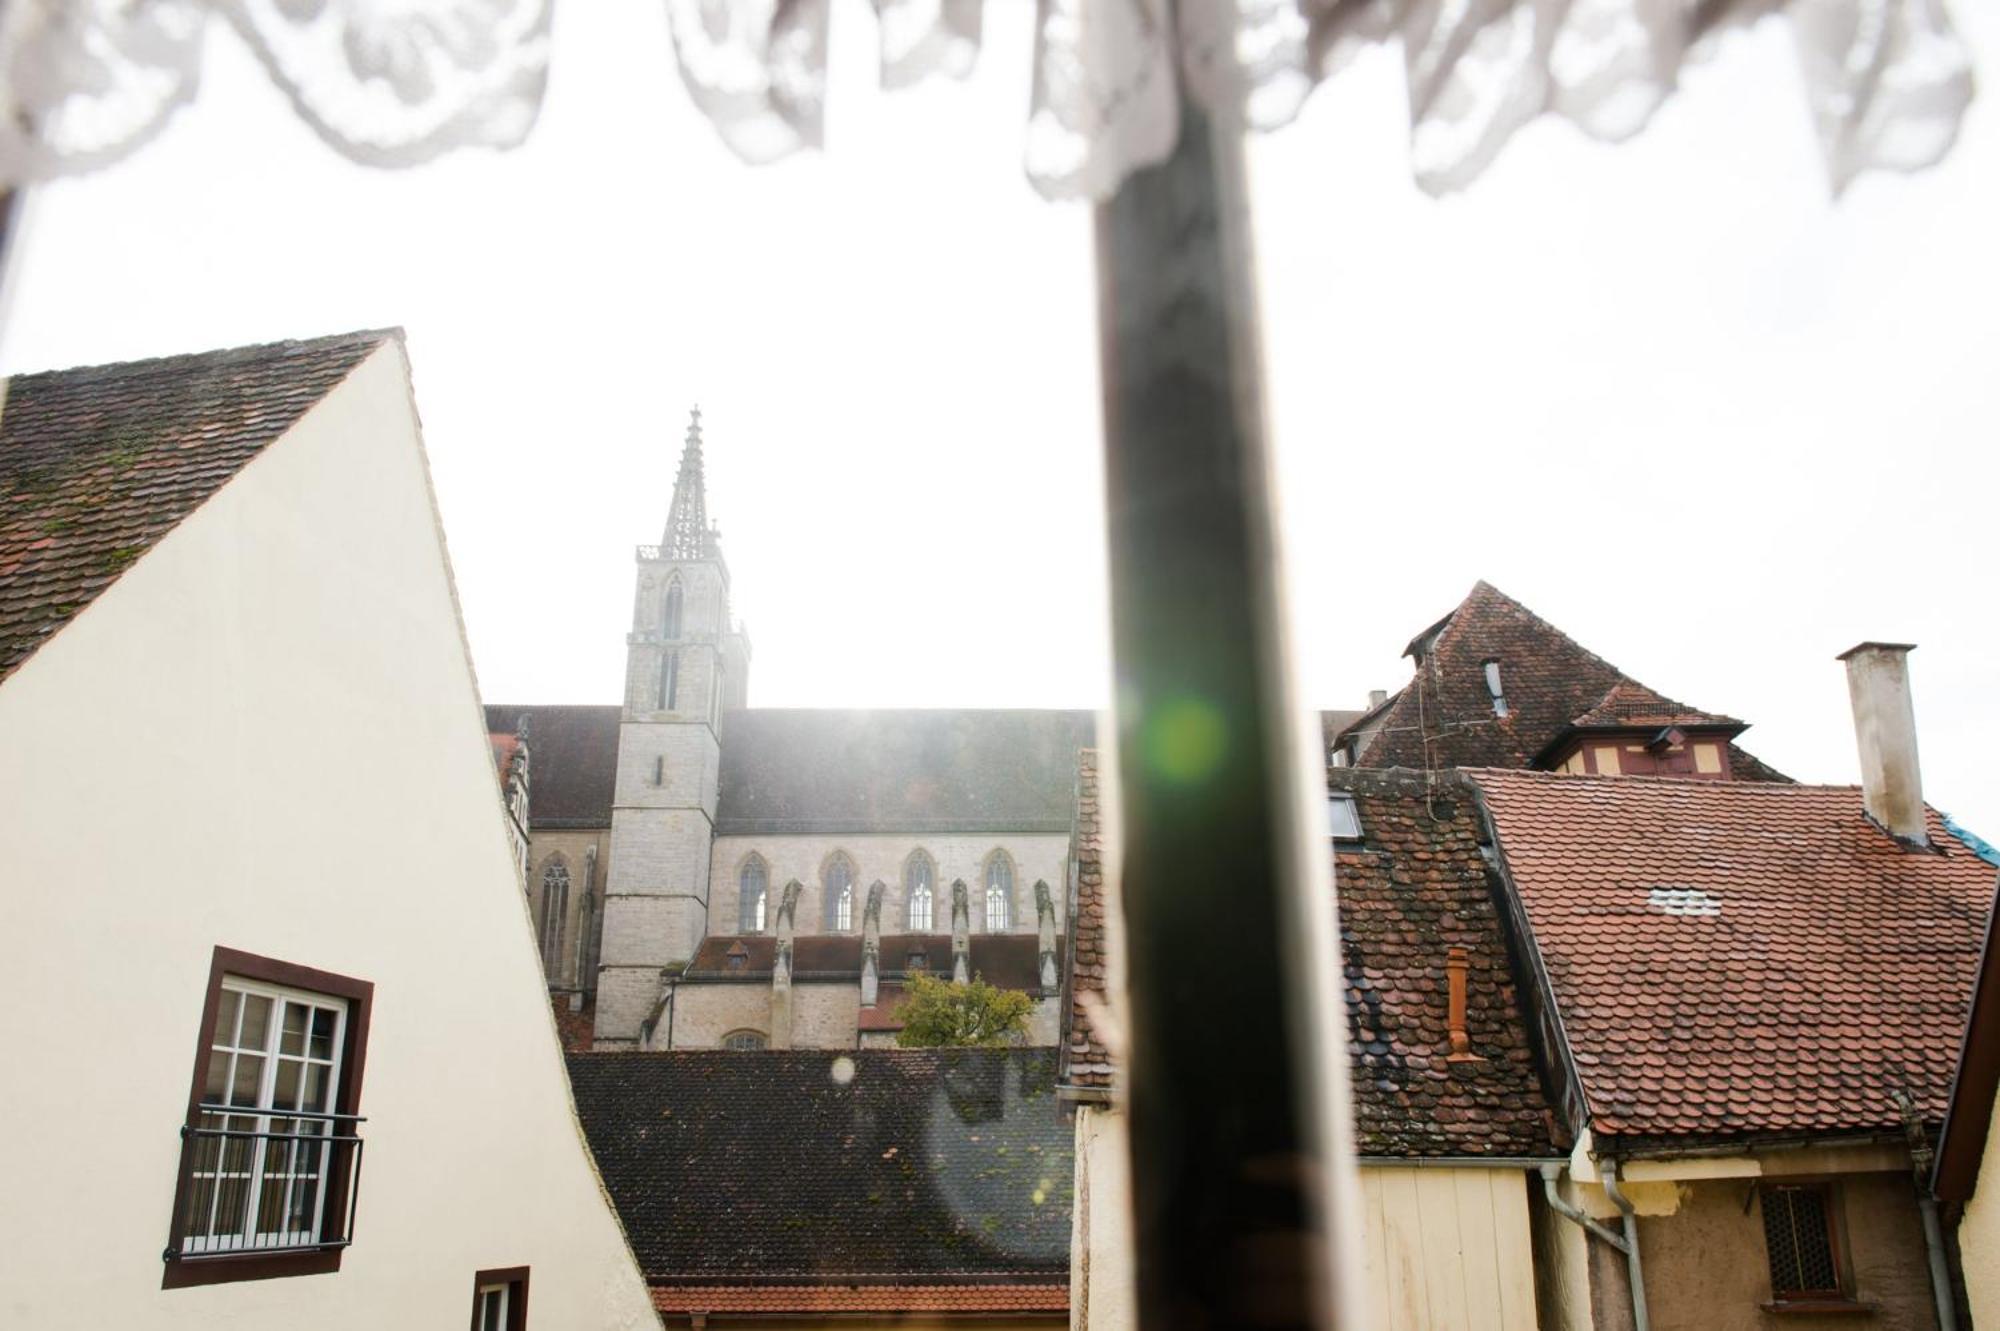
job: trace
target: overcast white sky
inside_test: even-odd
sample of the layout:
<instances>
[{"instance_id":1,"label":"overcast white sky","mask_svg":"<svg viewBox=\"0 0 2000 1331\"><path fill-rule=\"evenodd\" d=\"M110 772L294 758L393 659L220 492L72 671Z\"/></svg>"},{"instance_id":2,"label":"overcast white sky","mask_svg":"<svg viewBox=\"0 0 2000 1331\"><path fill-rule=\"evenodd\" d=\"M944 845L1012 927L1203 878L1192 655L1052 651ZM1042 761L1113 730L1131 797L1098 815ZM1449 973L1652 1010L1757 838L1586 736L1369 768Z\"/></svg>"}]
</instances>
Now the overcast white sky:
<instances>
[{"instance_id":1,"label":"overcast white sky","mask_svg":"<svg viewBox=\"0 0 2000 1331\"><path fill-rule=\"evenodd\" d=\"M705 410L711 500L755 647L751 700L760 705L1095 705L1107 680L1088 213L1039 201L1018 171L1029 88L1029 5L990 7L987 52L971 82L882 95L873 86L872 24L859 0L837 7L828 153L752 170L726 154L679 87L657 2L596 0L558 7L553 81L542 121L522 151L460 155L415 173L376 173L341 162L295 119L229 30L213 27L200 102L128 165L37 191L0 353L8 373L396 323L407 327L426 433L482 688L495 701L614 701L620 689L635 543L658 539L689 403ZM2000 839L2000 645L1993 510L2000 469L2000 108L1977 104L1953 159L1919 178L1867 178L1836 206L1826 196L1785 30L1769 25L1727 45L1635 143L1608 150L1555 123L1534 127L1468 195L1435 203L1409 183L1399 56L1379 51L1321 90L1301 122L1257 144L1254 160L1273 407L1309 700L1344 707L1408 677L1400 647L1485 577L1663 693L1754 721L1746 746L1801 779L1853 781L1856 767L1838 651L1865 637L1919 642L1913 664L1928 797ZM2000 16L1960 3L1956 12L1990 78Z\"/></svg>"}]
</instances>

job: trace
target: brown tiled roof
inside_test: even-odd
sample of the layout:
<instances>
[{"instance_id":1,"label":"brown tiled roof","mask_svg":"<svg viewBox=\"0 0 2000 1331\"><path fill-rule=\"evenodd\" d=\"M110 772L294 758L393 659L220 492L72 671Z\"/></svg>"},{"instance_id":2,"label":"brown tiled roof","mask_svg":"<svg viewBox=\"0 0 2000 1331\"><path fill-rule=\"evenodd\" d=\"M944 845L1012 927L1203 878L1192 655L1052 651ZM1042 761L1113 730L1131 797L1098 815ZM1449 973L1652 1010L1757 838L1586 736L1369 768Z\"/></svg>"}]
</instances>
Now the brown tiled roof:
<instances>
[{"instance_id":1,"label":"brown tiled roof","mask_svg":"<svg viewBox=\"0 0 2000 1331\"><path fill-rule=\"evenodd\" d=\"M646 1278L657 1285L898 1283L974 1287L1020 1281L1055 1285L1068 1279L1075 1128L1054 1093L1053 1050L939 1050L765 1051L576 1054L568 1062L578 1111L600 1170Z\"/></svg>"},{"instance_id":2,"label":"brown tiled roof","mask_svg":"<svg viewBox=\"0 0 2000 1331\"><path fill-rule=\"evenodd\" d=\"M900 1008L905 992L902 983L884 982L878 986L876 1006L861 1008L858 1020L858 1031L901 1031L905 1024L900 1015Z\"/></svg>"},{"instance_id":3,"label":"brown tiled roof","mask_svg":"<svg viewBox=\"0 0 2000 1331\"><path fill-rule=\"evenodd\" d=\"M1481 818L1473 793L1454 780L1428 791L1421 772L1348 769L1329 773L1330 789L1352 795L1364 837L1360 843L1336 843L1335 872L1356 1134L1360 1154L1379 1157L1496 1156L1548 1158L1559 1154L1551 1137L1552 1122L1516 991L1515 970L1480 846ZM1450 1063L1446 961L1453 946L1467 950L1467 1030L1477 1062Z\"/></svg>"},{"instance_id":4,"label":"brown tiled roof","mask_svg":"<svg viewBox=\"0 0 2000 1331\"><path fill-rule=\"evenodd\" d=\"M1578 719L1608 705L1614 711L1643 699L1674 714L1707 718L1697 724L1741 727L1741 723L1673 703L1640 684L1482 580L1459 607L1412 642L1407 652L1417 659L1412 680L1389 704L1357 765L1414 768L1481 767L1527 768ZM1731 773L1737 780L1782 781L1784 776L1731 746ZM1496 717L1483 670L1487 661L1498 661L1509 715Z\"/></svg>"},{"instance_id":5,"label":"brown tiled roof","mask_svg":"<svg viewBox=\"0 0 2000 1331\"><path fill-rule=\"evenodd\" d=\"M615 791L617 752L622 711L618 706L584 705L485 705L488 732L515 732L526 717L532 760L531 830L609 827Z\"/></svg>"},{"instance_id":6,"label":"brown tiled roof","mask_svg":"<svg viewBox=\"0 0 2000 1331\"><path fill-rule=\"evenodd\" d=\"M1942 1118L1994 886L1994 871L1930 815L1935 853L1905 850L1864 817L1858 789L1659 778L1629 779L1487 771L1470 774L1484 794L1504 860L1542 958L1597 1137L1681 1142L1899 1130L1898 1091L1932 1124Z\"/></svg>"},{"instance_id":7,"label":"brown tiled roof","mask_svg":"<svg viewBox=\"0 0 2000 1331\"><path fill-rule=\"evenodd\" d=\"M397 332L373 331L143 361L15 376L7 382L0 408L0 679L7 675L348 375L352 369Z\"/></svg>"},{"instance_id":8,"label":"brown tiled roof","mask_svg":"<svg viewBox=\"0 0 2000 1331\"><path fill-rule=\"evenodd\" d=\"M1107 1091L1113 1083L1113 1058L1093 1019L1093 1002L1104 998L1110 976L1106 925L1107 893L1103 862L1103 834L1097 751L1086 749L1078 755L1072 840L1076 879L1069 915L1069 955L1074 961L1065 971L1063 1026L1060 1051L1061 1079L1065 1085Z\"/></svg>"},{"instance_id":9,"label":"brown tiled roof","mask_svg":"<svg viewBox=\"0 0 2000 1331\"><path fill-rule=\"evenodd\" d=\"M1580 729L1653 728L1676 727L1693 729L1714 728L1744 729L1744 723L1724 715L1702 712L1666 698L1634 680L1620 679L1593 707L1569 721L1571 726Z\"/></svg>"},{"instance_id":10,"label":"brown tiled roof","mask_svg":"<svg viewBox=\"0 0 2000 1331\"><path fill-rule=\"evenodd\" d=\"M792 833L883 830L1067 831L1074 753L1092 740L1095 718L1091 712L1048 710L840 710L759 708L727 712L722 719L717 834Z\"/></svg>"},{"instance_id":11,"label":"brown tiled roof","mask_svg":"<svg viewBox=\"0 0 2000 1331\"><path fill-rule=\"evenodd\" d=\"M702 940L683 974L683 981L769 979L776 957L776 938L770 934L753 935L711 935ZM968 938L969 969L992 985L1005 989L1039 992L1039 937L1027 933L974 934ZM825 978L859 980L863 940L858 933L804 934L794 937L793 978ZM912 953L927 957L927 973L949 977L953 970L952 941L950 934L883 934L880 938L880 976L904 977ZM740 944L744 964L732 969L727 958ZM1058 974L1064 944L1058 939Z\"/></svg>"},{"instance_id":12,"label":"brown tiled roof","mask_svg":"<svg viewBox=\"0 0 2000 1331\"><path fill-rule=\"evenodd\" d=\"M650 1290L655 1310L666 1314L735 1313L780 1315L937 1314L1015 1316L1034 1313L1067 1314L1070 1305L1068 1283L1020 1283L1016 1284L720 1285L656 1285Z\"/></svg>"}]
</instances>

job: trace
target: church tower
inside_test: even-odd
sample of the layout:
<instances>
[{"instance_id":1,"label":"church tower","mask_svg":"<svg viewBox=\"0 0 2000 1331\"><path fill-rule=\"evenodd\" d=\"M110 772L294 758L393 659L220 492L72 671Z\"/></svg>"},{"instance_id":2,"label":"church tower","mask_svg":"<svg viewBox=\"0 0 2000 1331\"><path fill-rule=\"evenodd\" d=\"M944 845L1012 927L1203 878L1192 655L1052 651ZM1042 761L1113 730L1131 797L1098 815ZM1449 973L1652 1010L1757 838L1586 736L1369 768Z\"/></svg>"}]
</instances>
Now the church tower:
<instances>
[{"instance_id":1,"label":"church tower","mask_svg":"<svg viewBox=\"0 0 2000 1331\"><path fill-rule=\"evenodd\" d=\"M707 929L707 903L720 752L719 729L722 710L744 705L749 661L749 641L730 625L727 573L717 531L707 520L700 413L697 407L691 415L662 543L636 549L636 586L620 732L595 1022L597 1048L638 1048L661 999L663 969L688 961Z\"/></svg>"}]
</instances>

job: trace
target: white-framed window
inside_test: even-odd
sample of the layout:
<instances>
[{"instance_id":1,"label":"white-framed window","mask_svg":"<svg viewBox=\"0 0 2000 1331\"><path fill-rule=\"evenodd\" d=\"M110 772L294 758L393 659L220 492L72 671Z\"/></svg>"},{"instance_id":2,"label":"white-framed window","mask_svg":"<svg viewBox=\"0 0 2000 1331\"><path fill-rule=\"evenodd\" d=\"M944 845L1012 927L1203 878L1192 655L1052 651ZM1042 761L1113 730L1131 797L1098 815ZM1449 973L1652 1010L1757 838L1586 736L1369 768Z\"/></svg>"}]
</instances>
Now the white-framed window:
<instances>
[{"instance_id":1,"label":"white-framed window","mask_svg":"<svg viewBox=\"0 0 2000 1331\"><path fill-rule=\"evenodd\" d=\"M505 1283L482 1286L477 1290L474 1323L475 1331L505 1331L509 1323L509 1297L512 1287Z\"/></svg>"},{"instance_id":2,"label":"white-framed window","mask_svg":"<svg viewBox=\"0 0 2000 1331\"><path fill-rule=\"evenodd\" d=\"M524 1267L480 1271L476 1273L471 1331L525 1331L529 1277L529 1269Z\"/></svg>"},{"instance_id":3,"label":"white-framed window","mask_svg":"<svg viewBox=\"0 0 2000 1331\"><path fill-rule=\"evenodd\" d=\"M920 849L913 853L906 863L904 878L907 930L913 933L926 933L932 930L935 874L935 866L928 853Z\"/></svg>"},{"instance_id":4,"label":"white-framed window","mask_svg":"<svg viewBox=\"0 0 2000 1331\"><path fill-rule=\"evenodd\" d=\"M988 859L986 866L984 902L985 910L985 926L987 932L1004 932L1012 928L1013 866L1005 851L996 850Z\"/></svg>"},{"instance_id":5,"label":"white-framed window","mask_svg":"<svg viewBox=\"0 0 2000 1331\"><path fill-rule=\"evenodd\" d=\"M728 1033L722 1038L721 1047L726 1050L737 1051L751 1051L762 1050L767 1047L767 1037L757 1030L744 1029Z\"/></svg>"},{"instance_id":6,"label":"white-framed window","mask_svg":"<svg viewBox=\"0 0 2000 1331\"><path fill-rule=\"evenodd\" d=\"M207 1063L197 1108L189 1182L190 1195L179 1247L183 1255L306 1247L320 1243L332 1139L338 1135L332 1115L340 1081L349 1005L345 999L224 975L207 1044Z\"/></svg>"}]
</instances>

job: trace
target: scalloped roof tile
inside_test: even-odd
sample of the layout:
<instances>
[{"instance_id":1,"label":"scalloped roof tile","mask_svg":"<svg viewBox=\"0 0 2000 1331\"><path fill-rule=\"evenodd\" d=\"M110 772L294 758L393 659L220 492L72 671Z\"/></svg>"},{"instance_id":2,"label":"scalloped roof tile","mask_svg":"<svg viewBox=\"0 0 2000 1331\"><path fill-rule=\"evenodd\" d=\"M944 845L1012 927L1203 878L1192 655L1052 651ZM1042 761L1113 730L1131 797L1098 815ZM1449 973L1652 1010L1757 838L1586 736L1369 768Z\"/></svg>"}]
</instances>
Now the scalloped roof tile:
<instances>
[{"instance_id":1,"label":"scalloped roof tile","mask_svg":"<svg viewBox=\"0 0 2000 1331\"><path fill-rule=\"evenodd\" d=\"M1995 884L1994 870L1929 814L1935 853L1905 850L1865 818L1858 788L1483 771L1468 774L1482 791L1507 869L1539 948L1598 1136L1682 1141L1901 1130L1894 1092L1904 1090L1932 1125L1943 1117Z\"/></svg>"},{"instance_id":2,"label":"scalloped roof tile","mask_svg":"<svg viewBox=\"0 0 2000 1331\"><path fill-rule=\"evenodd\" d=\"M1711 716L1664 699L1488 583L1480 581L1457 608L1413 639L1405 653L1416 658L1415 676L1365 728L1372 734L1356 765L1413 768L1484 767L1527 768L1577 719L1621 697L1654 699L1688 716ZM1734 780L1757 782L1790 780L1732 743L1729 766ZM1485 681L1484 663L1499 661L1508 716L1497 716ZM1724 716L1697 723L1741 725Z\"/></svg>"}]
</instances>

